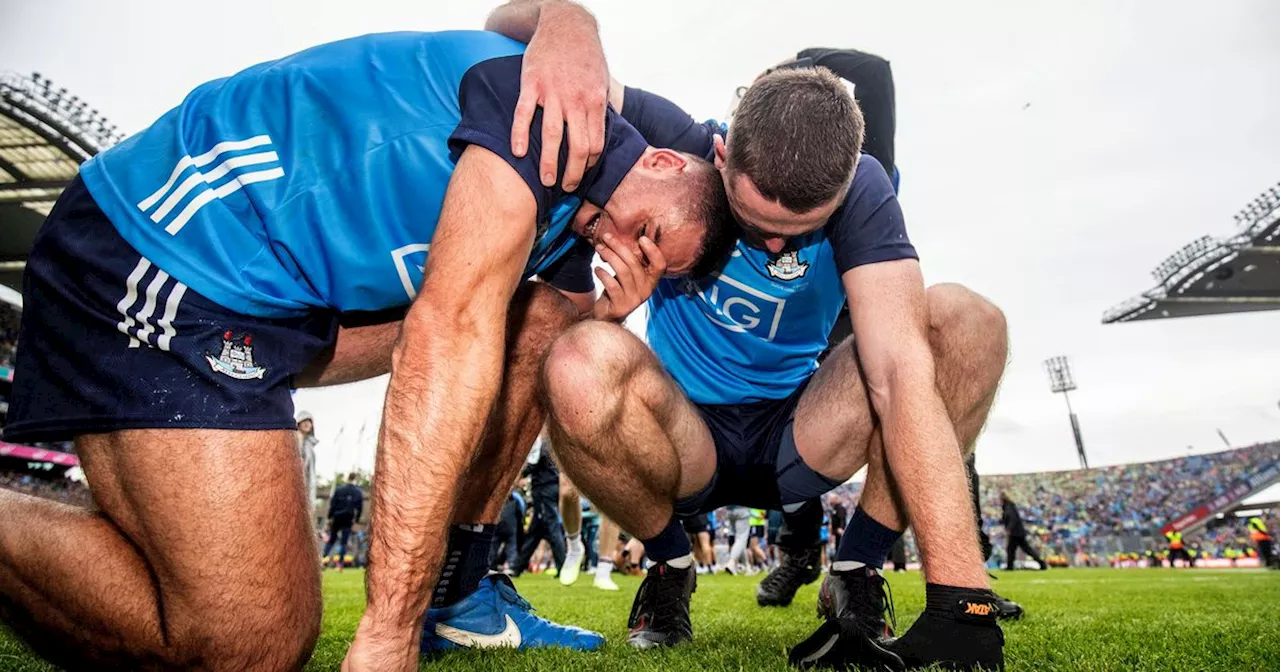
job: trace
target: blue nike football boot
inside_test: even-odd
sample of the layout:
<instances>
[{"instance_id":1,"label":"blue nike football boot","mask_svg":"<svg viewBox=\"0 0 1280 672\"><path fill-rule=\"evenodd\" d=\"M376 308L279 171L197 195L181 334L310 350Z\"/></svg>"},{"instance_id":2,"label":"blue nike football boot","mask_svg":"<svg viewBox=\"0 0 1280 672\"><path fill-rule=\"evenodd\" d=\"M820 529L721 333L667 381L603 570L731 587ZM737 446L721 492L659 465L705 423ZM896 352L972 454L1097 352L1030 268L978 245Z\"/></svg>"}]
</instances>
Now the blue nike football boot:
<instances>
[{"instance_id":1,"label":"blue nike football boot","mask_svg":"<svg viewBox=\"0 0 1280 672\"><path fill-rule=\"evenodd\" d=\"M508 576L493 573L481 581L478 590L452 606L429 609L424 620L419 650L426 655L459 648L519 648L562 647L582 651L596 650L603 646L606 639L600 634L573 626L556 624L535 615L530 604L519 595Z\"/></svg>"}]
</instances>

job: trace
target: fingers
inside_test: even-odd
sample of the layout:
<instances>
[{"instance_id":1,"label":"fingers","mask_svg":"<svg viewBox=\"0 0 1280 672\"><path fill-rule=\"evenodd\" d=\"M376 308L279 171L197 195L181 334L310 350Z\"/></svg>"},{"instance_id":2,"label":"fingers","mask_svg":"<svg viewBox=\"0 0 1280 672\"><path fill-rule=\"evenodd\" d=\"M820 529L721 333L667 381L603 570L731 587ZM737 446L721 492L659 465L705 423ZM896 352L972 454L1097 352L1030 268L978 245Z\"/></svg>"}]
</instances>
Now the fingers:
<instances>
[{"instance_id":1,"label":"fingers","mask_svg":"<svg viewBox=\"0 0 1280 672\"><path fill-rule=\"evenodd\" d=\"M627 287L634 287L643 276L644 272L631 250L625 245L617 244L618 238L608 233L604 239L604 245L597 246L597 251L605 262L609 264L620 281Z\"/></svg>"},{"instance_id":2,"label":"fingers","mask_svg":"<svg viewBox=\"0 0 1280 672\"><path fill-rule=\"evenodd\" d=\"M602 268L598 267L594 269L594 273L601 283L603 291L599 300L602 301L607 298L611 300L616 297L620 299L625 292L623 288L616 278Z\"/></svg>"},{"instance_id":3,"label":"fingers","mask_svg":"<svg viewBox=\"0 0 1280 672\"><path fill-rule=\"evenodd\" d=\"M515 157L524 157L528 149L528 138L530 130L540 97L540 92L536 84L532 82L522 82L521 91L515 110L512 128L512 152Z\"/></svg>"},{"instance_id":4,"label":"fingers","mask_svg":"<svg viewBox=\"0 0 1280 672\"><path fill-rule=\"evenodd\" d=\"M587 168L593 167L603 153L605 142L605 121L607 97L601 97L598 101L594 101L588 106L586 116L586 135L589 147L588 152Z\"/></svg>"},{"instance_id":5,"label":"fingers","mask_svg":"<svg viewBox=\"0 0 1280 672\"><path fill-rule=\"evenodd\" d=\"M556 184L557 168L560 146L564 131L565 121L561 104L558 98L551 98L543 102L542 130L543 134L540 161L540 171L542 184L546 187L552 187Z\"/></svg>"},{"instance_id":6,"label":"fingers","mask_svg":"<svg viewBox=\"0 0 1280 672\"><path fill-rule=\"evenodd\" d=\"M590 153L587 127L588 123L585 112L580 109L574 110L566 110L568 119L568 155L563 182L564 191L572 191L577 188L586 169Z\"/></svg>"},{"instance_id":7,"label":"fingers","mask_svg":"<svg viewBox=\"0 0 1280 672\"><path fill-rule=\"evenodd\" d=\"M646 273L650 278L655 280L662 277L666 273L667 267L667 263L659 247L651 240L646 236L641 236L639 240L639 246L649 264L645 268Z\"/></svg>"}]
</instances>

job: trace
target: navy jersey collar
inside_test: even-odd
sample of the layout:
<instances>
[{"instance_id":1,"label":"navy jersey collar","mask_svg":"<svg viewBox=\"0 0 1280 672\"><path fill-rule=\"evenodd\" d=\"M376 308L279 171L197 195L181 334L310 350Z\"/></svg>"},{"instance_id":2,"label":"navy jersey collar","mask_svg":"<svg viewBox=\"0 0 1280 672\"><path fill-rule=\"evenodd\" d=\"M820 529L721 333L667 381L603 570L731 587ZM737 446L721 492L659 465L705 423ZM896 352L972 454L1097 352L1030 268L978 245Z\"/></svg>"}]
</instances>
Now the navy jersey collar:
<instances>
[{"instance_id":1,"label":"navy jersey collar","mask_svg":"<svg viewBox=\"0 0 1280 672\"><path fill-rule=\"evenodd\" d=\"M649 146L637 130L609 107L606 113L606 142L604 151L596 164L585 174L582 193L586 201L603 208L627 173L634 167Z\"/></svg>"}]
</instances>

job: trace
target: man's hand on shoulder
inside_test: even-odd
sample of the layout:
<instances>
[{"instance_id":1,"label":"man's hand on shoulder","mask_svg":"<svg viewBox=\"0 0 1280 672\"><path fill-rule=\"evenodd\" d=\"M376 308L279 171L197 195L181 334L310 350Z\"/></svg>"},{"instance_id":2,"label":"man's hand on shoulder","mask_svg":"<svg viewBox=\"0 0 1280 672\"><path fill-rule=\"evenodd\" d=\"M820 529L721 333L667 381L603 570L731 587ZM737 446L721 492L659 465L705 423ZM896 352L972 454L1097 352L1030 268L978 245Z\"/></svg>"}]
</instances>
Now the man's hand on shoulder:
<instances>
[{"instance_id":1,"label":"man's hand on shoulder","mask_svg":"<svg viewBox=\"0 0 1280 672\"><path fill-rule=\"evenodd\" d=\"M585 171L599 159L605 145L605 114L611 82L594 17L581 5L561 0L545 0L541 2L511 3L498 8L489 18L485 28L528 43L523 62L521 93L512 126L512 154L523 157L529 148L529 133L537 107L543 107L540 173L543 186L555 186L560 146L567 126L569 150L562 186L566 192L578 188Z\"/></svg>"}]
</instances>

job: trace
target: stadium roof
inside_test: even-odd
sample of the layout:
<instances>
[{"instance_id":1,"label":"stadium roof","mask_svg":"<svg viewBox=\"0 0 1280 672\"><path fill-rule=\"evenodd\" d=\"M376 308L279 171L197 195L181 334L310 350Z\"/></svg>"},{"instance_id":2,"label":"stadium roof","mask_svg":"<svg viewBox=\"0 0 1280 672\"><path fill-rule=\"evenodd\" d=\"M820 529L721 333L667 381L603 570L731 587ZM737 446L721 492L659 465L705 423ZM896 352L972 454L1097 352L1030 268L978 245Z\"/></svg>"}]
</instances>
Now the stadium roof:
<instances>
[{"instance_id":1,"label":"stadium roof","mask_svg":"<svg viewBox=\"0 0 1280 672\"><path fill-rule=\"evenodd\" d=\"M1238 234L1224 238L1202 237L1174 253L1153 271L1158 286L1107 311L1102 318L1104 323L1280 309L1280 183L1261 195L1234 217L1240 227Z\"/></svg>"},{"instance_id":2,"label":"stadium roof","mask_svg":"<svg viewBox=\"0 0 1280 672\"><path fill-rule=\"evenodd\" d=\"M49 79L36 74L24 77L11 73L0 73L0 284L20 291L21 274L36 231L63 189L75 176L80 164L123 137L99 113L64 88L55 88Z\"/></svg>"}]
</instances>

